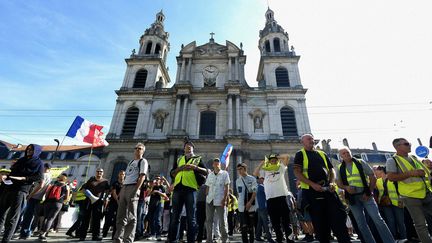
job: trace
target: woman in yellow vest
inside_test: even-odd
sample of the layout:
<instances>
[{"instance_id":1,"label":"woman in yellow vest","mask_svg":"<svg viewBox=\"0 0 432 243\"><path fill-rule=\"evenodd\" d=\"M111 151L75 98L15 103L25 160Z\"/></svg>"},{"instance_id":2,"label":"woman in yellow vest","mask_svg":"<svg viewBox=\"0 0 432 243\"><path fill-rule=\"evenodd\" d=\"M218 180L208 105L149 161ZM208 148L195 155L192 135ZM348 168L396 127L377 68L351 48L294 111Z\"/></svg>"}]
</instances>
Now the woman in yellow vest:
<instances>
[{"instance_id":1,"label":"woman in yellow vest","mask_svg":"<svg viewBox=\"0 0 432 243\"><path fill-rule=\"evenodd\" d=\"M387 224L395 239L406 239L407 235L405 226L404 221L404 209L396 190L395 184L387 179L386 170L384 166L378 166L375 172L376 176L378 177L377 181L376 186L379 192L378 199L380 210L384 213L384 218ZM387 201L386 196L388 199Z\"/></svg>"},{"instance_id":2,"label":"woman in yellow vest","mask_svg":"<svg viewBox=\"0 0 432 243\"><path fill-rule=\"evenodd\" d=\"M395 241L387 225L379 213L378 207L373 197L373 192L376 183L376 179L372 168L365 162L359 159L353 158L350 150L348 147L339 148L339 155L343 160L337 171L337 184L341 189L345 190L345 194L348 200L348 204L360 231L364 242L369 243L375 243L375 240L366 221L365 212L370 216L381 238L382 242L388 243L395 242Z\"/></svg>"}]
</instances>

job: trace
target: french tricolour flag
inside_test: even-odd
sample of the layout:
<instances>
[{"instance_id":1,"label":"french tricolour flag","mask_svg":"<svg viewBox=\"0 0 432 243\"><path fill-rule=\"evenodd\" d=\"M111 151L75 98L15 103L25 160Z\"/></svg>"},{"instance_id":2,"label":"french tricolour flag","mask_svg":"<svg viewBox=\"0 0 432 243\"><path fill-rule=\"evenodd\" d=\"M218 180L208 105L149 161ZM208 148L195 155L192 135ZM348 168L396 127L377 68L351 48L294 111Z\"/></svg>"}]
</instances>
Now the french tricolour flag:
<instances>
[{"instance_id":1,"label":"french tricolour flag","mask_svg":"<svg viewBox=\"0 0 432 243\"><path fill-rule=\"evenodd\" d=\"M229 158L231 153L233 149L233 146L230 144L228 144L225 149L220 158L221 163L225 165L225 168L228 168L229 162Z\"/></svg>"},{"instance_id":2,"label":"french tricolour flag","mask_svg":"<svg viewBox=\"0 0 432 243\"><path fill-rule=\"evenodd\" d=\"M92 144L93 147L106 146L108 145L108 142L103 138L103 134L102 130L103 126L98 125L86 120L79 116L77 116L71 126L66 135L67 136L78 140L84 142Z\"/></svg>"}]
</instances>

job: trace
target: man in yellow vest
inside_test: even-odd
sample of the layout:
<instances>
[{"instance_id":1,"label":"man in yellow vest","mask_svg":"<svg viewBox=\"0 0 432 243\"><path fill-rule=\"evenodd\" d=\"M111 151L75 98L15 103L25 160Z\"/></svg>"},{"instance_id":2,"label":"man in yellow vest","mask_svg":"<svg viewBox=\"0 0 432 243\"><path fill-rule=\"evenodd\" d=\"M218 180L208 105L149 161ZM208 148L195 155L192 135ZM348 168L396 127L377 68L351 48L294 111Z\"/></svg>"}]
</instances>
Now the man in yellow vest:
<instances>
[{"instance_id":1,"label":"man in yellow vest","mask_svg":"<svg viewBox=\"0 0 432 243\"><path fill-rule=\"evenodd\" d=\"M429 233L425 217L425 214L432 215L432 197L430 181L430 171L414 156L408 154L411 152L411 144L405 138L397 138L393 140L393 145L396 150L396 153L393 157L388 159L386 163L387 176L390 181L396 181L398 185L398 191L404 204L407 208L413 220L419 239L424 243L432 243L432 239Z\"/></svg>"},{"instance_id":2,"label":"man in yellow vest","mask_svg":"<svg viewBox=\"0 0 432 243\"><path fill-rule=\"evenodd\" d=\"M310 134L306 134L301 137L302 149L296 153L294 160L294 174L301 183L302 193L302 197L309 202L309 211L315 231L317 239L321 242L327 243L330 242L330 232L333 231L339 242L345 243L351 241L345 224L347 215L341 202L335 191L335 173L331 161L325 153L314 148L314 137Z\"/></svg>"},{"instance_id":3,"label":"man in yellow vest","mask_svg":"<svg viewBox=\"0 0 432 243\"><path fill-rule=\"evenodd\" d=\"M379 193L378 196L379 208L383 215L386 222L395 239L406 239L407 237L406 228L404 222L404 208L402 203L397 193L396 188L394 182L389 181L386 174L386 168L383 166L378 166L374 171L377 177L376 187ZM386 194L390 200L383 200Z\"/></svg>"},{"instance_id":4,"label":"man in yellow vest","mask_svg":"<svg viewBox=\"0 0 432 243\"><path fill-rule=\"evenodd\" d=\"M195 215L196 205L196 194L199 186L195 172L206 176L208 172L200 156L194 154L194 145L191 141L187 139L184 144L184 155L181 156L174 165L171 171L171 175L174 181L173 186L174 188L172 198L172 214L168 237L168 242L178 243L179 237L180 216L183 206L185 206L187 219L187 242L192 243L195 241L196 225L196 219Z\"/></svg>"},{"instance_id":5,"label":"man in yellow vest","mask_svg":"<svg viewBox=\"0 0 432 243\"><path fill-rule=\"evenodd\" d=\"M339 151L339 155L343 160L337 171L337 186L345 191L345 195L350 209L354 217L363 238L363 241L367 243L374 243L376 242L366 221L365 212L367 213L372 220L383 242L393 242L395 241L388 227L379 213L378 207L373 197L373 193L376 183L376 178L372 169L367 163L360 159L353 158L350 149L347 147L342 147Z\"/></svg>"}]
</instances>

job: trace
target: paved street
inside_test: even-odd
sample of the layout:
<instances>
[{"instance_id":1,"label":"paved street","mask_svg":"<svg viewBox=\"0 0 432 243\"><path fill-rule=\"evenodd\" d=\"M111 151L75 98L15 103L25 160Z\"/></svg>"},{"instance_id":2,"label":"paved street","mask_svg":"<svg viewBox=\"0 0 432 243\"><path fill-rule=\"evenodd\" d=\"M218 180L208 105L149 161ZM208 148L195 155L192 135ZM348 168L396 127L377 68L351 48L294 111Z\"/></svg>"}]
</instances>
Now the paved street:
<instances>
[{"instance_id":1,"label":"paved street","mask_svg":"<svg viewBox=\"0 0 432 243\"><path fill-rule=\"evenodd\" d=\"M82 242L75 238L70 238L65 235L66 229L62 229L57 233L50 233L49 237L48 237L46 242ZM36 237L30 237L29 239L25 240L13 240L12 242L28 243L29 242L42 242ZM241 237L239 234L235 234L233 238L230 239L230 242L235 243L241 242ZM103 241L91 241L91 235L89 234L88 240L84 241L87 242L112 242L111 238L106 238L105 237ZM138 241L134 241L137 242L159 242L157 241L140 240ZM357 240L352 242L361 242ZM163 237L163 241L167 240ZM295 241L298 242L303 242L301 241ZM331 241L334 242L338 242L336 241ZM313 242L317 242L319 241L315 241ZM301 236L300 239L302 238Z\"/></svg>"}]
</instances>

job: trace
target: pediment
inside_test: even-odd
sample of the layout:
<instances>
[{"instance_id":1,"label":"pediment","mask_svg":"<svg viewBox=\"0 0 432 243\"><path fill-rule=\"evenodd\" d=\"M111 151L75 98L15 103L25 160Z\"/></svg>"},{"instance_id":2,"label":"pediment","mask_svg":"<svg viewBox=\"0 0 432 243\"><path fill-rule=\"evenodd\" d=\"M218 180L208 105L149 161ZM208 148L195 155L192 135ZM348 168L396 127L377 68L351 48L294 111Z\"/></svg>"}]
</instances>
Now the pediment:
<instances>
[{"instance_id":1,"label":"pediment","mask_svg":"<svg viewBox=\"0 0 432 243\"><path fill-rule=\"evenodd\" d=\"M196 41L194 41L190 43L185 46L183 46L180 52L183 53L191 53L195 50L196 46Z\"/></svg>"},{"instance_id":2,"label":"pediment","mask_svg":"<svg viewBox=\"0 0 432 243\"><path fill-rule=\"evenodd\" d=\"M213 42L209 42L209 43L196 47L194 53L196 57L203 57L222 56L227 56L227 52L228 48L226 46Z\"/></svg>"},{"instance_id":3,"label":"pediment","mask_svg":"<svg viewBox=\"0 0 432 243\"><path fill-rule=\"evenodd\" d=\"M238 47L238 46L231 42L227 40L226 43L227 49L228 47L228 52L238 52L242 50Z\"/></svg>"}]
</instances>

